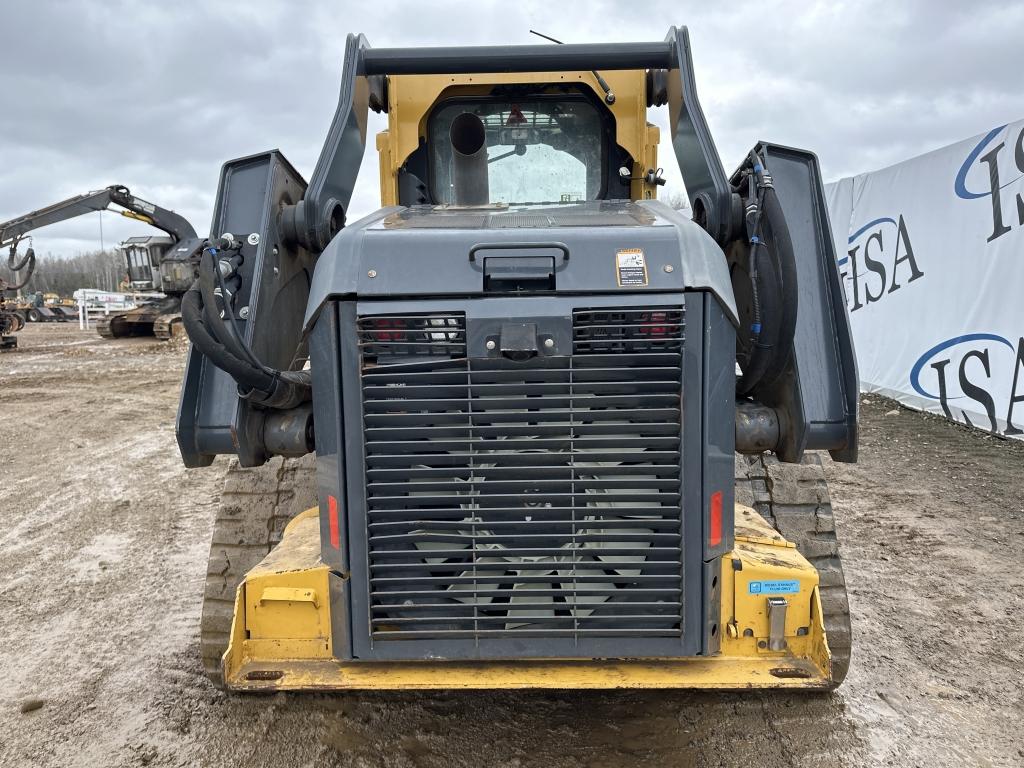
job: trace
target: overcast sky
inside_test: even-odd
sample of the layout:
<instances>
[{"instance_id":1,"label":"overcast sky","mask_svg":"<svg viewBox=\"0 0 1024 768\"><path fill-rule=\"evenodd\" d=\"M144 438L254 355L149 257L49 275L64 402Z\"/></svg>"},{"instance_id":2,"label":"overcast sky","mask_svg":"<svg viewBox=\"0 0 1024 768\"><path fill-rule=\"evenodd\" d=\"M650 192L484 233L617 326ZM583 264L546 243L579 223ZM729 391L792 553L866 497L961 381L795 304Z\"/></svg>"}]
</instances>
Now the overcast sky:
<instances>
[{"instance_id":1,"label":"overcast sky","mask_svg":"<svg viewBox=\"0 0 1024 768\"><path fill-rule=\"evenodd\" d=\"M985 1L727 3L632 0L628 2L302 2L298 0L227 2L92 0L0 2L0 103L0 222L78 193L116 183L187 216L202 235L208 230L219 170L225 160L277 147L308 178L314 166L336 104L345 34L362 31L376 47L464 44L537 43L527 30L534 28L571 43L661 40L670 24L689 26L700 98L726 168L731 170L758 138L815 150L828 180L882 167L1024 117L1020 56L1024 3ZM100 247L99 213L38 232L36 251L70 254ZM384 127L384 117L375 115L350 218L378 207L378 192L372 134ZM150 229L107 212L102 217L105 246ZM679 185L663 109L653 119L663 126L661 159L671 184Z\"/></svg>"}]
</instances>

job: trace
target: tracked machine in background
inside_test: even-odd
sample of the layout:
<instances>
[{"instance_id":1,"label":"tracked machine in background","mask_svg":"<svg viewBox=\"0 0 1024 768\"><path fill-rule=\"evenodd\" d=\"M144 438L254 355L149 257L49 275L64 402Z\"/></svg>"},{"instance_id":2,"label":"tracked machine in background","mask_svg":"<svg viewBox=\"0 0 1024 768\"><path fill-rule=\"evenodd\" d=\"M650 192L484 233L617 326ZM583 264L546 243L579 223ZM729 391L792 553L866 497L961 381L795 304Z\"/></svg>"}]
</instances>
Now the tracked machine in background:
<instances>
[{"instance_id":1,"label":"tracked machine in background","mask_svg":"<svg viewBox=\"0 0 1024 768\"><path fill-rule=\"evenodd\" d=\"M9 248L10 260L15 260L19 244L31 231L96 211L119 208L121 215L147 224L167 233L167 237L131 237L120 246L125 258L131 291L164 293L164 298L150 300L134 308L107 315L97 323L97 332L107 338L154 335L164 340L170 339L180 327L181 319L180 311L181 297L196 279L196 268L206 240L198 237L190 223L179 214L132 195L126 186L114 185L103 189L76 196L1 224L0 229L0 248ZM36 309L41 318L49 316L53 311L45 307Z\"/></svg>"},{"instance_id":2,"label":"tracked machine in background","mask_svg":"<svg viewBox=\"0 0 1024 768\"><path fill-rule=\"evenodd\" d=\"M67 322L77 318L77 307L73 300L64 300L56 294L45 294L40 292L25 293L19 298L14 300L16 310L26 322Z\"/></svg>"},{"instance_id":3,"label":"tracked machine in background","mask_svg":"<svg viewBox=\"0 0 1024 768\"><path fill-rule=\"evenodd\" d=\"M17 337L13 334L23 329L25 325L25 321L23 317L13 306L9 306L6 301L0 300L0 351L6 351L17 347Z\"/></svg>"},{"instance_id":4,"label":"tracked machine in background","mask_svg":"<svg viewBox=\"0 0 1024 768\"><path fill-rule=\"evenodd\" d=\"M15 282L11 284L0 278L0 351L17 348L17 337L12 335L25 327L26 315L19 310L17 301L8 295L14 294L26 285L33 275L36 263L34 250L30 247L20 257L13 245L8 252L7 266Z\"/></svg>"},{"instance_id":5,"label":"tracked machine in background","mask_svg":"<svg viewBox=\"0 0 1024 768\"><path fill-rule=\"evenodd\" d=\"M339 107L309 184L275 150L226 163L198 280L182 301L191 347L176 428L185 464L207 466L217 454L235 455L212 545L202 623L203 657L211 678L233 689L698 687L831 689L844 679L850 654L849 612L835 529L818 453L853 462L857 451L857 380L851 340L816 159L804 151L759 142L730 177L724 171L697 99L686 30L672 28L663 43L373 50L362 36L348 37ZM388 129L377 135L383 208L355 222L346 221L371 109L388 114ZM647 121L647 110L665 105L694 220L657 201L659 129Z\"/></svg>"}]
</instances>

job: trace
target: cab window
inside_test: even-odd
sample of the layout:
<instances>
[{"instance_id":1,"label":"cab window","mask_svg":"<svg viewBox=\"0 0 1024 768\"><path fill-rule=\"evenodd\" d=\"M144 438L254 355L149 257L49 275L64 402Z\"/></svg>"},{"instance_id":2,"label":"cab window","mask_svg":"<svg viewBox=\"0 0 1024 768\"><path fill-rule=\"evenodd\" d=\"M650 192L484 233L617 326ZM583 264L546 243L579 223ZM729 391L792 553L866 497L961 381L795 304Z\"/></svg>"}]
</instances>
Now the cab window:
<instances>
[{"instance_id":1,"label":"cab window","mask_svg":"<svg viewBox=\"0 0 1024 768\"><path fill-rule=\"evenodd\" d=\"M452 149L449 134L453 121L460 115L467 112L480 118L485 128L490 202L511 204L544 203L568 203L598 199L602 195L605 139L601 115L593 104L581 97L537 98L525 100L450 101L440 106L432 115L428 129L431 152L431 175L432 197L437 204L452 203Z\"/></svg>"},{"instance_id":2,"label":"cab window","mask_svg":"<svg viewBox=\"0 0 1024 768\"><path fill-rule=\"evenodd\" d=\"M143 282L152 280L152 271L148 249L143 248L136 246L128 247L129 276L133 282Z\"/></svg>"}]
</instances>

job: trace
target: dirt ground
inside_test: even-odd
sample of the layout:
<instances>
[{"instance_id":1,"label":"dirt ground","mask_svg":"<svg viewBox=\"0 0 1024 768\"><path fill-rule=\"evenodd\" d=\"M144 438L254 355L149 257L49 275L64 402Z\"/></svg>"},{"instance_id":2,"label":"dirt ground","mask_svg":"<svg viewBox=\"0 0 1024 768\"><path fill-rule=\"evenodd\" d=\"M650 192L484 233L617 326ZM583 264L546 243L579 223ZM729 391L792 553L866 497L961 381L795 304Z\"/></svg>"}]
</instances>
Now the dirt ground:
<instances>
[{"instance_id":1,"label":"dirt ground","mask_svg":"<svg viewBox=\"0 0 1024 768\"><path fill-rule=\"evenodd\" d=\"M173 424L185 347L138 339L107 342L67 326L43 325L20 333L20 350L0 356L0 766L22 766L530 766L1005 766L1024 765L1024 570L1024 444L1000 441L870 396L863 400L861 463L828 466L854 616L854 658L847 682L836 694L698 694L683 692L613 692L229 696L212 689L200 672L198 633L202 580L225 461L205 470L184 470L175 447ZM42 707L22 713L31 698Z\"/></svg>"}]
</instances>

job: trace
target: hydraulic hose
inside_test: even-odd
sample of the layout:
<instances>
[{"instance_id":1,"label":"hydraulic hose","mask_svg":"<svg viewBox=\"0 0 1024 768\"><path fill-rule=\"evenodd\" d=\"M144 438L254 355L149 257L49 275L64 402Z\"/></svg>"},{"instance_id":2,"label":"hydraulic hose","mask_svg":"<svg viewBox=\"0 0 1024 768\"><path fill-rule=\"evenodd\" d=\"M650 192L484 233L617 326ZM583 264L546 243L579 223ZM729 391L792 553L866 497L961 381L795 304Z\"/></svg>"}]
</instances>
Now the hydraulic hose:
<instances>
[{"instance_id":1,"label":"hydraulic hose","mask_svg":"<svg viewBox=\"0 0 1024 768\"><path fill-rule=\"evenodd\" d=\"M15 240L10 247L7 264L9 270L13 273L17 273L26 268L26 271L19 283L6 285L4 290L17 290L27 285L34 272L36 264L36 260L34 249L29 247L21 258L17 260L17 247L20 240Z\"/></svg>"},{"instance_id":2,"label":"hydraulic hose","mask_svg":"<svg viewBox=\"0 0 1024 768\"><path fill-rule=\"evenodd\" d=\"M30 262L34 263L35 259L34 249L30 247L25 253L25 255L19 260L16 259L17 255L17 246L20 241L16 240L11 245L8 257L8 268L12 271L16 272L21 270Z\"/></svg>"},{"instance_id":3,"label":"hydraulic hose","mask_svg":"<svg viewBox=\"0 0 1024 768\"><path fill-rule=\"evenodd\" d=\"M216 249L208 248L201 258L199 277L182 298L182 319L189 337L198 350L216 366L230 375L238 385L240 396L265 407L281 409L293 408L311 399L311 379L309 371L279 371L263 365L245 344L236 327L227 325L218 310L214 288L216 264ZM225 297L223 277L217 274L223 296Z\"/></svg>"},{"instance_id":4,"label":"hydraulic hose","mask_svg":"<svg viewBox=\"0 0 1024 768\"><path fill-rule=\"evenodd\" d=\"M236 320L233 312L224 312L229 322L224 328L234 345L242 351L246 359L258 368L268 373L273 373L272 369L266 368L245 342L243 334ZM229 290L221 270L217 267L214 271L221 294L226 303L229 295Z\"/></svg>"},{"instance_id":5,"label":"hydraulic hose","mask_svg":"<svg viewBox=\"0 0 1024 768\"><path fill-rule=\"evenodd\" d=\"M762 318L760 302L760 294L758 282L758 261L760 240L759 235L761 218L763 207L764 190L757 187L753 172L748 178L748 202L746 217L750 246L748 258L748 273L751 285L752 320L750 329L751 335L751 343L756 344L760 335L762 327Z\"/></svg>"},{"instance_id":6,"label":"hydraulic hose","mask_svg":"<svg viewBox=\"0 0 1024 768\"><path fill-rule=\"evenodd\" d=\"M796 325L798 299L795 256L785 216L770 176L755 153L751 153L752 170L747 212L750 243L748 274L751 282L752 317L749 355L737 386L739 395L749 395L760 385L770 383L783 371L789 359ZM768 254L770 268L762 270L759 266L762 254ZM757 194L753 190L755 177Z\"/></svg>"},{"instance_id":7,"label":"hydraulic hose","mask_svg":"<svg viewBox=\"0 0 1024 768\"><path fill-rule=\"evenodd\" d=\"M765 216L772 233L775 247L774 253L781 280L781 318L779 322L777 349L764 375L764 382L769 383L775 379L787 365L792 349L797 320L798 306L797 274L795 252L783 210L774 187L770 187L764 201Z\"/></svg>"},{"instance_id":8,"label":"hydraulic hose","mask_svg":"<svg viewBox=\"0 0 1024 768\"><path fill-rule=\"evenodd\" d=\"M217 304L215 289L215 281L220 281L221 295L225 305L224 315L228 315L233 320L233 315L227 310L228 298L217 264L217 248L206 247L201 255L199 271L200 292L204 314L204 323L212 335L236 357L245 359L255 367L269 374L273 374L272 370L267 369L258 362L242 341L238 333L234 333L235 329L225 324Z\"/></svg>"},{"instance_id":9,"label":"hydraulic hose","mask_svg":"<svg viewBox=\"0 0 1024 768\"><path fill-rule=\"evenodd\" d=\"M202 299L197 280L182 299L182 320L187 332L189 340L215 365L229 374L240 386L265 391L269 391L273 386L273 376L257 369L236 357L210 333L203 319Z\"/></svg>"}]
</instances>

